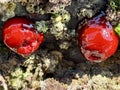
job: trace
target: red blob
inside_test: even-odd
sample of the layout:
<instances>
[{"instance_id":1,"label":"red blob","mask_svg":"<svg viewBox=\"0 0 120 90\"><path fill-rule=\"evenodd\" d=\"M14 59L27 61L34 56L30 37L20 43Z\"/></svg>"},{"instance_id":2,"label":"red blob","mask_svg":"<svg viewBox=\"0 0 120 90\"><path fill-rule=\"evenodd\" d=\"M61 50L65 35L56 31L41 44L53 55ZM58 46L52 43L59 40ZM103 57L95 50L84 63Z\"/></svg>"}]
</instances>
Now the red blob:
<instances>
[{"instance_id":1,"label":"red blob","mask_svg":"<svg viewBox=\"0 0 120 90\"><path fill-rule=\"evenodd\" d=\"M85 57L88 60L95 62L100 62L107 59L109 57L114 54L118 46L118 38L113 29L110 23L106 19L104 15L101 14L97 16L88 21L88 24L84 26L80 29L78 29L78 39L79 45L81 52Z\"/></svg>"},{"instance_id":2,"label":"red blob","mask_svg":"<svg viewBox=\"0 0 120 90\"><path fill-rule=\"evenodd\" d=\"M21 17L15 17L10 19L6 22L5 23L3 29L3 38L4 42L6 45L7 46L12 50L17 53L23 56L25 56L29 55L39 48L40 44L43 42L44 36L45 35L41 34L35 30L36 29L32 26L32 22L25 18Z\"/></svg>"}]
</instances>

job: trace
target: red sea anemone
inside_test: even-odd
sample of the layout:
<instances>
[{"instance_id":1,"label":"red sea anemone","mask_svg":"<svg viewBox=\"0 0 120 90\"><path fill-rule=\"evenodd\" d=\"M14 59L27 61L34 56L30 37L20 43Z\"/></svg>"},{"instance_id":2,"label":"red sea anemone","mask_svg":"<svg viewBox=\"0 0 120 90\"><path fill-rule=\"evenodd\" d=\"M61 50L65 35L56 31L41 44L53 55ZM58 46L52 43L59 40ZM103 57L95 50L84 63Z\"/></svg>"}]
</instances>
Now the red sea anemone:
<instances>
[{"instance_id":1,"label":"red sea anemone","mask_svg":"<svg viewBox=\"0 0 120 90\"><path fill-rule=\"evenodd\" d=\"M15 17L13 18L12 18L5 22L3 29L3 40L6 46L10 48L13 51L23 56L25 56L29 55L39 48L40 44L42 43L44 38L43 34L40 33L36 31L32 24L34 24L31 21L25 18L21 17Z\"/></svg>"},{"instance_id":2,"label":"red sea anemone","mask_svg":"<svg viewBox=\"0 0 120 90\"><path fill-rule=\"evenodd\" d=\"M109 57L114 54L118 46L118 38L112 27L112 26L109 21L108 22L103 14L101 14L97 16L92 18L92 19L88 21L88 24L83 26L81 29L78 29L78 39L79 45L81 52L87 60L89 60L95 62L100 62L105 60Z\"/></svg>"}]
</instances>

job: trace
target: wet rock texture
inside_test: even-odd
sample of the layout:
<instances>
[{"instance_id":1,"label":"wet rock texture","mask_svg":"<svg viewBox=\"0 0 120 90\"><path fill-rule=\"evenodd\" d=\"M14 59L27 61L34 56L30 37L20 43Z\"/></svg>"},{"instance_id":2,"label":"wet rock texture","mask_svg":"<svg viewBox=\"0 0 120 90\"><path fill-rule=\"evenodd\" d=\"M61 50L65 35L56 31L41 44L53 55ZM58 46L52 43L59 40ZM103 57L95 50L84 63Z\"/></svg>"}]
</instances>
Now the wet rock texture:
<instances>
[{"instance_id":1,"label":"wet rock texture","mask_svg":"<svg viewBox=\"0 0 120 90\"><path fill-rule=\"evenodd\" d=\"M76 30L79 22L81 27L86 23L88 19L92 17L102 11L104 11L108 20L109 20L114 27L120 22L120 12L119 7L114 6L114 4L110 5L110 0L53 0L10 0L2 0L0 3L0 41L0 90L120 90L120 53L119 46L116 53L105 61L100 63L95 63L87 61L81 54L78 46ZM37 30L45 35L45 41L38 50L31 55L27 57L23 57L15 53L10 50L3 44L2 37L2 27L5 21L10 18L15 16L23 16L27 18L32 20L35 24L34 25Z\"/></svg>"}]
</instances>

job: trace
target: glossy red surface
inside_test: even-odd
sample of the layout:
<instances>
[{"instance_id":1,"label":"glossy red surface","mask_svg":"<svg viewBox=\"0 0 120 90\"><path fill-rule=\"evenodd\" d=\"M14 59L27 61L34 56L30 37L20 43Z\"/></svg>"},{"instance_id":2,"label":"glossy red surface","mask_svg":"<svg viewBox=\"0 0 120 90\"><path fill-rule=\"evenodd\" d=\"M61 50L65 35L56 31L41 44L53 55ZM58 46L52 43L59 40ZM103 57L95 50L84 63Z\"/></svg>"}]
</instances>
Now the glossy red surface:
<instances>
[{"instance_id":1,"label":"glossy red surface","mask_svg":"<svg viewBox=\"0 0 120 90\"><path fill-rule=\"evenodd\" d=\"M32 22L25 18L21 17L17 17L9 19L7 22L5 22L3 29L3 38L4 42L6 45L7 46L12 50L17 53L23 56L25 56L29 55L39 48L40 44L42 43L44 38L43 34L41 34L35 30L32 24Z\"/></svg>"},{"instance_id":2,"label":"glossy red surface","mask_svg":"<svg viewBox=\"0 0 120 90\"><path fill-rule=\"evenodd\" d=\"M89 60L95 62L100 62L107 59L109 57L114 54L118 46L118 38L113 29L110 23L106 19L104 15L101 14L97 16L88 21L88 24L84 26L80 29L78 29L78 40L80 49L82 53L88 61Z\"/></svg>"}]
</instances>

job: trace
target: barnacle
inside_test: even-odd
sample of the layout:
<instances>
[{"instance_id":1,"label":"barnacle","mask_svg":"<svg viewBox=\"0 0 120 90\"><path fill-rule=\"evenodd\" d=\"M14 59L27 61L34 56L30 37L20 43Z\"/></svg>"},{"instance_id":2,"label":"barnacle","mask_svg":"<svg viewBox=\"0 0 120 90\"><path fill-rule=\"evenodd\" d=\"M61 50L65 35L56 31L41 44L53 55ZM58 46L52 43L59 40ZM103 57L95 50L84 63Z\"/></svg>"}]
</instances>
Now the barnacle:
<instances>
[{"instance_id":1,"label":"barnacle","mask_svg":"<svg viewBox=\"0 0 120 90\"><path fill-rule=\"evenodd\" d=\"M78 13L78 16L82 15L83 16L85 17L86 16L90 18L94 15L94 11L92 10L83 8L83 10L82 8L80 13ZM79 14L80 14L81 15L79 15Z\"/></svg>"},{"instance_id":2,"label":"barnacle","mask_svg":"<svg viewBox=\"0 0 120 90\"><path fill-rule=\"evenodd\" d=\"M51 73L55 72L56 68L59 63L60 60L61 62L62 54L58 51L51 51L50 53L46 53L47 55L42 58L41 59L42 63L42 67L45 72L46 70L46 73Z\"/></svg>"},{"instance_id":3,"label":"barnacle","mask_svg":"<svg viewBox=\"0 0 120 90\"><path fill-rule=\"evenodd\" d=\"M109 6L106 11L107 17L106 15L108 21L109 20L110 21L112 25L116 27L117 25L120 21L119 17L120 19L120 10L116 11L118 10L114 10Z\"/></svg>"},{"instance_id":4,"label":"barnacle","mask_svg":"<svg viewBox=\"0 0 120 90\"><path fill-rule=\"evenodd\" d=\"M44 33L49 31L47 30L50 30L50 33L54 35L56 38L57 39L62 39L63 37L66 38L63 36L68 36L67 33L67 26L65 25L68 21L69 23L70 18L71 18L70 14L66 9L65 11L65 7L71 4L71 0L48 0L50 1L44 0L40 0L38 3L38 0L35 0L34 2L30 0L26 1L28 2L23 1L27 11L29 12L27 13L35 13L39 15L40 14L48 14L48 13L52 15L51 20L45 21L41 20L43 21L37 21L35 24L37 30Z\"/></svg>"},{"instance_id":5,"label":"barnacle","mask_svg":"<svg viewBox=\"0 0 120 90\"><path fill-rule=\"evenodd\" d=\"M40 32L44 32L43 33L47 32L48 28L48 23L50 22L44 21L36 21L35 25L36 29Z\"/></svg>"},{"instance_id":6,"label":"barnacle","mask_svg":"<svg viewBox=\"0 0 120 90\"><path fill-rule=\"evenodd\" d=\"M35 90L40 87L39 84L40 86L40 81L44 80L43 79L43 74L44 76L45 72L47 73L51 73L55 72L56 68L57 64L58 65L61 58L61 53L60 53L56 51L56 53L54 52L49 53L49 54L42 52L43 56L43 57L38 56L40 55L34 55L34 54L32 55L28 58L26 60L20 67L15 68L15 69L13 72L12 70L11 77L7 78L8 83L9 81L9 86L10 86L15 89L17 90L18 89L22 88L23 90L27 90L31 87ZM27 86L30 85L29 87Z\"/></svg>"},{"instance_id":7,"label":"barnacle","mask_svg":"<svg viewBox=\"0 0 120 90\"><path fill-rule=\"evenodd\" d=\"M40 13L40 15L42 11L43 12L42 8L43 10L43 5L44 5L49 1L45 0L16 0L16 2L20 2L22 5L26 7L26 11L30 13Z\"/></svg>"},{"instance_id":8,"label":"barnacle","mask_svg":"<svg viewBox=\"0 0 120 90\"><path fill-rule=\"evenodd\" d=\"M49 78L41 82L40 86L41 88L41 90L66 90L66 88L60 83L54 79L53 78Z\"/></svg>"},{"instance_id":9,"label":"barnacle","mask_svg":"<svg viewBox=\"0 0 120 90\"><path fill-rule=\"evenodd\" d=\"M58 22L54 24L50 29L51 34L53 34L56 38L57 39L62 39L63 37L66 33L65 33L67 29L65 25L66 24L60 23L62 22Z\"/></svg>"},{"instance_id":10,"label":"barnacle","mask_svg":"<svg viewBox=\"0 0 120 90\"><path fill-rule=\"evenodd\" d=\"M113 7L111 8L115 10L120 8L120 0L110 0L110 6Z\"/></svg>"},{"instance_id":11,"label":"barnacle","mask_svg":"<svg viewBox=\"0 0 120 90\"><path fill-rule=\"evenodd\" d=\"M63 37L66 38L63 36L67 36L65 37L69 36L67 34L67 30L66 23L69 22L70 18L70 14L65 10L62 10L61 12L53 14L53 17L52 15L51 20L52 24L50 30L51 34L53 34L56 38L57 39L62 39Z\"/></svg>"},{"instance_id":12,"label":"barnacle","mask_svg":"<svg viewBox=\"0 0 120 90\"><path fill-rule=\"evenodd\" d=\"M115 77L111 79L111 78L104 76L103 76L99 74L97 75L95 75L91 77L87 76L89 75L84 75L83 77L76 80L77 79L72 79L72 80L71 84L66 88L69 90L85 90L83 89L88 90L111 90L109 89L113 90L118 89L119 90L120 88L120 84L119 83L120 77Z\"/></svg>"},{"instance_id":13,"label":"barnacle","mask_svg":"<svg viewBox=\"0 0 120 90\"><path fill-rule=\"evenodd\" d=\"M55 13L61 10L64 10L66 6L70 5L71 4L71 0L33 0L35 1L31 0L17 0L19 1L15 0L15 2L19 2L26 7L26 10L30 13L36 13L40 14L44 12L45 10L45 13L51 13L55 12Z\"/></svg>"},{"instance_id":14,"label":"barnacle","mask_svg":"<svg viewBox=\"0 0 120 90\"><path fill-rule=\"evenodd\" d=\"M0 9L0 15L2 16L1 20L4 21L5 21L10 18L14 16L15 16L15 12L14 12L16 5L14 2L7 2L9 3L0 4L0 7L3 7L1 8Z\"/></svg>"},{"instance_id":15,"label":"barnacle","mask_svg":"<svg viewBox=\"0 0 120 90\"><path fill-rule=\"evenodd\" d=\"M33 55L29 57L24 63L22 67L25 67L26 69L21 68L21 67L18 67L15 69L16 70L11 73L11 77L10 77L6 80L9 82L9 86L11 86L15 89L19 89L22 88L24 90L29 89L28 84L31 84L31 87L35 89L38 88L39 88L39 84L40 80L42 80L43 73L42 68L41 62L40 64L39 62L36 66L34 59L35 61L35 56ZM34 68L35 70L33 73Z\"/></svg>"}]
</instances>

